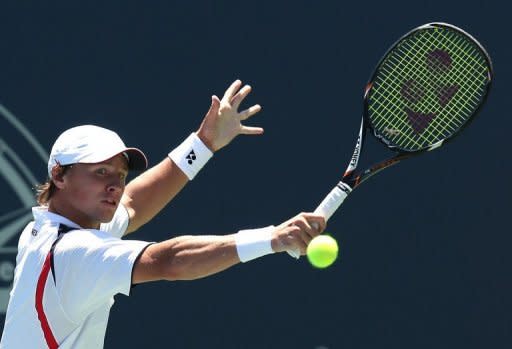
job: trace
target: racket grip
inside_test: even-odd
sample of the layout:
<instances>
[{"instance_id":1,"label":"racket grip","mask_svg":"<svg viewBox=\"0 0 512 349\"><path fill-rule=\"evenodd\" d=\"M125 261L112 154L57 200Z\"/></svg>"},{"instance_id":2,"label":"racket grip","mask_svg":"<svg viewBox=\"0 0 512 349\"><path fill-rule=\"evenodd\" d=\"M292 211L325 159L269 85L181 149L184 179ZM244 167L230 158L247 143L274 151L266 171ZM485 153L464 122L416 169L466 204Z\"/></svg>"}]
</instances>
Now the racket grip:
<instances>
[{"instance_id":1,"label":"racket grip","mask_svg":"<svg viewBox=\"0 0 512 349\"><path fill-rule=\"evenodd\" d=\"M343 182L339 182L337 186L333 188L315 210L314 213L321 214L325 219L327 221L341 205L348 195L351 192L352 188ZM290 250L286 252L291 256L297 259L300 257L300 250ZM318 229L318 225L316 223L312 223L314 228Z\"/></svg>"},{"instance_id":2,"label":"racket grip","mask_svg":"<svg viewBox=\"0 0 512 349\"><path fill-rule=\"evenodd\" d=\"M340 206L348 195L352 189L349 186L342 182L339 182L337 186L332 189L330 193L329 193L314 211L315 213L320 214L324 217L326 221L331 218L334 213Z\"/></svg>"}]
</instances>

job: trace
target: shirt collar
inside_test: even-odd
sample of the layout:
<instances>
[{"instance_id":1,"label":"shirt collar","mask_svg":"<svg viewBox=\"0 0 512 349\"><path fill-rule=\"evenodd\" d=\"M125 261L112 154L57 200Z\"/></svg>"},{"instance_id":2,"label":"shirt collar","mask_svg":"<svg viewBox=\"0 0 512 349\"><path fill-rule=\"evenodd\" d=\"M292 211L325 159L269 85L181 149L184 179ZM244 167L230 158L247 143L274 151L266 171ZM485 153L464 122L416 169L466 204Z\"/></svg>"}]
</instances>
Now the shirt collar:
<instances>
[{"instance_id":1,"label":"shirt collar","mask_svg":"<svg viewBox=\"0 0 512 349\"><path fill-rule=\"evenodd\" d=\"M41 224L46 222L51 223L63 224L68 226L72 228L83 229L79 225L73 222L65 217L55 213L49 212L47 207L43 206L39 206L37 207L33 207L32 210L35 222Z\"/></svg>"}]
</instances>

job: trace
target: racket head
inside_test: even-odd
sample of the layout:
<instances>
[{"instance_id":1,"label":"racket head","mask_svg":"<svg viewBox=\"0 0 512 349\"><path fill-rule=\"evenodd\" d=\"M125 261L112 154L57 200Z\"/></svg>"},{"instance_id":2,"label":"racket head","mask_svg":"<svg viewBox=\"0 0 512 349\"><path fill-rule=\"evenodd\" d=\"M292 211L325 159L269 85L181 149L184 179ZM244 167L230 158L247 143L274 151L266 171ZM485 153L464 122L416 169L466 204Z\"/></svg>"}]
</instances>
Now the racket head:
<instances>
[{"instance_id":1,"label":"racket head","mask_svg":"<svg viewBox=\"0 0 512 349\"><path fill-rule=\"evenodd\" d=\"M487 52L477 40L461 29L449 24L436 22L423 25L410 31L393 44L379 62L365 89L363 117L366 125L379 140L392 150L408 153L412 153L435 149L451 139L470 123L486 100L493 77L492 62Z\"/></svg>"}]
</instances>

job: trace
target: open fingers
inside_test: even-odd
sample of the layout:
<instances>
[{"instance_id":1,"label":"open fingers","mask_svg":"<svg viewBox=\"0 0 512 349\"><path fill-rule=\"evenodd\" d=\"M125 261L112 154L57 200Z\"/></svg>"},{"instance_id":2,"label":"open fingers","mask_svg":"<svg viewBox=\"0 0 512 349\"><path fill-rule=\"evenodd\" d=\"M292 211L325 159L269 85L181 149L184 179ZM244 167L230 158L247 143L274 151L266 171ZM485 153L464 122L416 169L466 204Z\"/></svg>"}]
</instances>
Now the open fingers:
<instances>
[{"instance_id":1,"label":"open fingers","mask_svg":"<svg viewBox=\"0 0 512 349\"><path fill-rule=\"evenodd\" d=\"M261 111L261 106L257 104L239 113L240 118L240 122L247 119L260 111ZM253 127L241 125L241 129L240 132L241 134L250 135L258 135L263 133L264 129L260 127Z\"/></svg>"},{"instance_id":2,"label":"open fingers","mask_svg":"<svg viewBox=\"0 0 512 349\"><path fill-rule=\"evenodd\" d=\"M222 100L223 102L232 103L232 101L233 97L238 90L239 90L242 83L239 79L237 79L231 84L225 92L223 97Z\"/></svg>"},{"instance_id":3,"label":"open fingers","mask_svg":"<svg viewBox=\"0 0 512 349\"><path fill-rule=\"evenodd\" d=\"M245 120L257 113L261 111L261 106L258 104L256 104L245 110L239 113L240 117L240 120Z\"/></svg>"},{"instance_id":4,"label":"open fingers","mask_svg":"<svg viewBox=\"0 0 512 349\"><path fill-rule=\"evenodd\" d=\"M246 126L242 126L240 130L240 134L249 135L259 135L264 133L264 129L260 127L254 127Z\"/></svg>"},{"instance_id":5,"label":"open fingers","mask_svg":"<svg viewBox=\"0 0 512 349\"><path fill-rule=\"evenodd\" d=\"M252 87L249 85L245 85L231 98L230 103L236 111L242 102L252 90Z\"/></svg>"}]
</instances>

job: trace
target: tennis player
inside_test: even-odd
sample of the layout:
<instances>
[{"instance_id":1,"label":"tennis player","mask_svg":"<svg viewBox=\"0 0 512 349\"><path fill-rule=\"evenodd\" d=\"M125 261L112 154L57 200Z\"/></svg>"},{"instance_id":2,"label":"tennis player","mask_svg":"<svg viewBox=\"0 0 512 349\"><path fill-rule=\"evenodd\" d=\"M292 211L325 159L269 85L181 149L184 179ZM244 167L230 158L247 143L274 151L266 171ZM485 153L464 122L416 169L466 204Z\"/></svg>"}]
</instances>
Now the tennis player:
<instances>
[{"instance_id":1,"label":"tennis player","mask_svg":"<svg viewBox=\"0 0 512 349\"><path fill-rule=\"evenodd\" d=\"M128 170L145 170L148 163L143 152L136 148L128 148L115 132L93 125L78 126L64 131L54 143L48 163L48 182L40 186L37 198L40 206L33 208L34 221L30 222L20 236L14 280L1 341L0 348L103 348L110 309L114 302L113 296L119 293L129 295L132 285L158 280L187 280L201 278L224 270L240 262L246 262L271 253L298 250L303 254L309 241L324 229L325 221L321 216L311 213L302 213L279 225L241 231L230 235L181 236L158 243L120 239L125 235L136 230L153 218L199 171L215 152L228 144L239 134L255 135L264 132L261 128L245 126L240 122L261 111L258 104L238 113L239 105L252 89L237 80L226 91L222 99L213 95L211 105L199 128L157 165L144 172L125 186Z\"/></svg>"}]
</instances>

